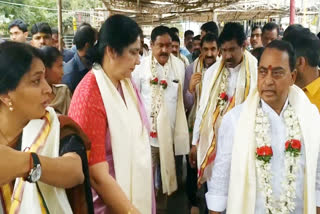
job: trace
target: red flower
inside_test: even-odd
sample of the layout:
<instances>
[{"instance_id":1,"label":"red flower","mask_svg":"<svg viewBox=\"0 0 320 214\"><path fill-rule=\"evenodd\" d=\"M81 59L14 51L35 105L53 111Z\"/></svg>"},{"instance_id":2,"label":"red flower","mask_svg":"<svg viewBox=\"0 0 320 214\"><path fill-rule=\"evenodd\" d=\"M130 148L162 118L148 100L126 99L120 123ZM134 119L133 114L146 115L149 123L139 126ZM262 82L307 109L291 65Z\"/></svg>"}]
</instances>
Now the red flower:
<instances>
[{"instance_id":1,"label":"red flower","mask_svg":"<svg viewBox=\"0 0 320 214\"><path fill-rule=\"evenodd\" d=\"M223 100L227 101L228 100L228 96L227 96L226 92L222 92L220 95L220 98Z\"/></svg>"},{"instance_id":2,"label":"red flower","mask_svg":"<svg viewBox=\"0 0 320 214\"><path fill-rule=\"evenodd\" d=\"M290 142L291 141L286 141L285 146L286 151L289 147L290 143Z\"/></svg>"},{"instance_id":3,"label":"red flower","mask_svg":"<svg viewBox=\"0 0 320 214\"><path fill-rule=\"evenodd\" d=\"M301 142L299 140L293 139L291 141L291 147L294 149L300 150L301 148Z\"/></svg>"},{"instance_id":4,"label":"red flower","mask_svg":"<svg viewBox=\"0 0 320 214\"><path fill-rule=\"evenodd\" d=\"M150 79L150 83L155 85L158 84L158 78L157 77L151 80Z\"/></svg>"},{"instance_id":5,"label":"red flower","mask_svg":"<svg viewBox=\"0 0 320 214\"><path fill-rule=\"evenodd\" d=\"M162 80L161 79L160 84L163 88L164 89L166 89L168 85L166 81L167 80Z\"/></svg>"},{"instance_id":6,"label":"red flower","mask_svg":"<svg viewBox=\"0 0 320 214\"><path fill-rule=\"evenodd\" d=\"M150 137L155 138L157 138L157 132L150 132Z\"/></svg>"},{"instance_id":7,"label":"red flower","mask_svg":"<svg viewBox=\"0 0 320 214\"><path fill-rule=\"evenodd\" d=\"M268 146L264 146L257 148L257 155L262 156L268 156L273 155L272 148Z\"/></svg>"}]
</instances>

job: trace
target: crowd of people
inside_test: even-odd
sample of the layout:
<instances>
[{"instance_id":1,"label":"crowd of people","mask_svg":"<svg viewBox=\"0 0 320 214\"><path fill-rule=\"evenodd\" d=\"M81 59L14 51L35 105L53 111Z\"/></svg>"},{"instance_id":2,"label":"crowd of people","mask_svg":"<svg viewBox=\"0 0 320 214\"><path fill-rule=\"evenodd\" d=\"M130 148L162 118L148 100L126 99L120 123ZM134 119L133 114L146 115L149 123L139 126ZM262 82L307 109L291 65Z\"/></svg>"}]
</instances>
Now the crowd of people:
<instances>
[{"instance_id":1,"label":"crowd of people","mask_svg":"<svg viewBox=\"0 0 320 214\"><path fill-rule=\"evenodd\" d=\"M98 31L86 23L81 24L74 36L72 49L58 49L58 31L43 22L34 24L30 29L31 41L27 41L29 34L27 24L21 20L15 20L9 25L10 41L0 42L0 158L0 213L66 213L169 214L168 203L171 195L180 189L186 189L190 214L206 213L275 214L320 214L320 113L320 41L317 36L299 24L291 25L280 35L279 25L272 22L259 26L252 26L249 40L242 25L235 22L225 23L222 29L213 21L202 24L200 36L189 30L185 31L182 45L178 29L161 25L154 28L151 33L150 51L144 40L143 31L135 21L125 15L112 15L106 20ZM185 166L187 174L185 183L183 173ZM185 156L187 165L183 164Z\"/></svg>"}]
</instances>

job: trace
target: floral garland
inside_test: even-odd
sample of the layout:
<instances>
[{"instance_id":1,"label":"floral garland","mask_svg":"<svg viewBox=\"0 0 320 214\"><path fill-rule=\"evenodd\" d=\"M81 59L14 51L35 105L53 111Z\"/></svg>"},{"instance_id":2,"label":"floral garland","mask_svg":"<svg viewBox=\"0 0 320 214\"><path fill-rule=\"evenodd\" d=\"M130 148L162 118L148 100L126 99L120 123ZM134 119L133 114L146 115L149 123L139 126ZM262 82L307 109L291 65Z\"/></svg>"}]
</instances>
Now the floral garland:
<instances>
[{"instance_id":1,"label":"floral garland","mask_svg":"<svg viewBox=\"0 0 320 214\"><path fill-rule=\"evenodd\" d=\"M167 88L168 84L167 82L168 72L168 66L163 66L165 67L164 72L164 79L160 80L160 83L158 77L158 75L156 69L156 63L154 59L154 57L152 57L151 62L151 68L152 80L151 78L150 83L152 90L152 97L151 110L152 124L151 128L150 137L155 138L157 138L157 118L160 110L162 98L163 98L163 91Z\"/></svg>"},{"instance_id":2,"label":"floral garland","mask_svg":"<svg viewBox=\"0 0 320 214\"><path fill-rule=\"evenodd\" d=\"M273 155L271 144L271 139L268 133L269 133L270 125L267 117L264 113L261 107L258 108L256 114L256 123L255 128L257 149L256 150L256 159L257 157L256 165L258 173L258 181L265 195L265 203L266 213L271 214L277 213L288 214L295 210L295 205L294 200L296 197L296 174L298 170L298 163L301 152L301 135L300 128L297 116L295 114L293 107L289 104L284 113L284 118L287 129L287 140L285 143L285 169L286 175L283 184L283 190L280 196L280 200L276 203L272 195L272 190L271 181L272 177L271 170L271 164L270 162Z\"/></svg>"},{"instance_id":3,"label":"floral garland","mask_svg":"<svg viewBox=\"0 0 320 214\"><path fill-rule=\"evenodd\" d=\"M220 109L220 112L224 112L223 111L228 101L227 89L228 85L228 79L230 72L226 69L224 69L224 71L222 75L222 82L220 84L220 89L218 99L218 105Z\"/></svg>"}]
</instances>

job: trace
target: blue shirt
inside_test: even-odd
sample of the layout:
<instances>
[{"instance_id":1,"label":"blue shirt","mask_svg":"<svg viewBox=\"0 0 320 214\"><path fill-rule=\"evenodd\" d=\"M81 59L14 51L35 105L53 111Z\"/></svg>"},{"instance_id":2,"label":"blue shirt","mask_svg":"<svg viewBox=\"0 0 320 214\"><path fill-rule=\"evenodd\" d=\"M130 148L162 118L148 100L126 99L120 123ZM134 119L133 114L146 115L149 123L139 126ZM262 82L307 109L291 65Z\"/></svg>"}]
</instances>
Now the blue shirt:
<instances>
[{"instance_id":1,"label":"blue shirt","mask_svg":"<svg viewBox=\"0 0 320 214\"><path fill-rule=\"evenodd\" d=\"M185 56L189 55L190 53L188 49L184 48L180 48L180 53L184 55Z\"/></svg>"},{"instance_id":2,"label":"blue shirt","mask_svg":"<svg viewBox=\"0 0 320 214\"><path fill-rule=\"evenodd\" d=\"M71 91L73 93L75 89L79 83L89 70L83 63L80 59L80 58L77 52L72 59L68 62L64 64L64 75L62 79L62 83L67 85Z\"/></svg>"}]
</instances>

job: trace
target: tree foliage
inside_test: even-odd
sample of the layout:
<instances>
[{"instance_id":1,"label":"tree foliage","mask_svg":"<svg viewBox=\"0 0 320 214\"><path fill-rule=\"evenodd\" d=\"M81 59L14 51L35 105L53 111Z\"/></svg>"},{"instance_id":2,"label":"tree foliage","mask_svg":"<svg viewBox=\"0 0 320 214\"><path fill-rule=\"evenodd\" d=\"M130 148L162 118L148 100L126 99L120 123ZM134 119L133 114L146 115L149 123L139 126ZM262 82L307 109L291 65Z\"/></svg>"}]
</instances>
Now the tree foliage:
<instances>
[{"instance_id":1,"label":"tree foliage","mask_svg":"<svg viewBox=\"0 0 320 214\"><path fill-rule=\"evenodd\" d=\"M10 21L18 18L24 20L28 25L30 29L34 23L41 22L47 22L51 27L56 27L58 22L58 15L56 10L51 10L36 8L32 8L25 6L17 6L6 4L0 2L0 35L4 33L5 35L7 32L7 28ZM97 7L102 7L102 1L98 0L62 0L62 9L67 10L63 12L63 28L65 31L69 28L72 28L72 18L74 15L74 11L80 10L84 11L96 8ZM41 7L48 8L57 9L57 0L1 0L11 3L15 3L27 5L31 5L37 7Z\"/></svg>"}]
</instances>

